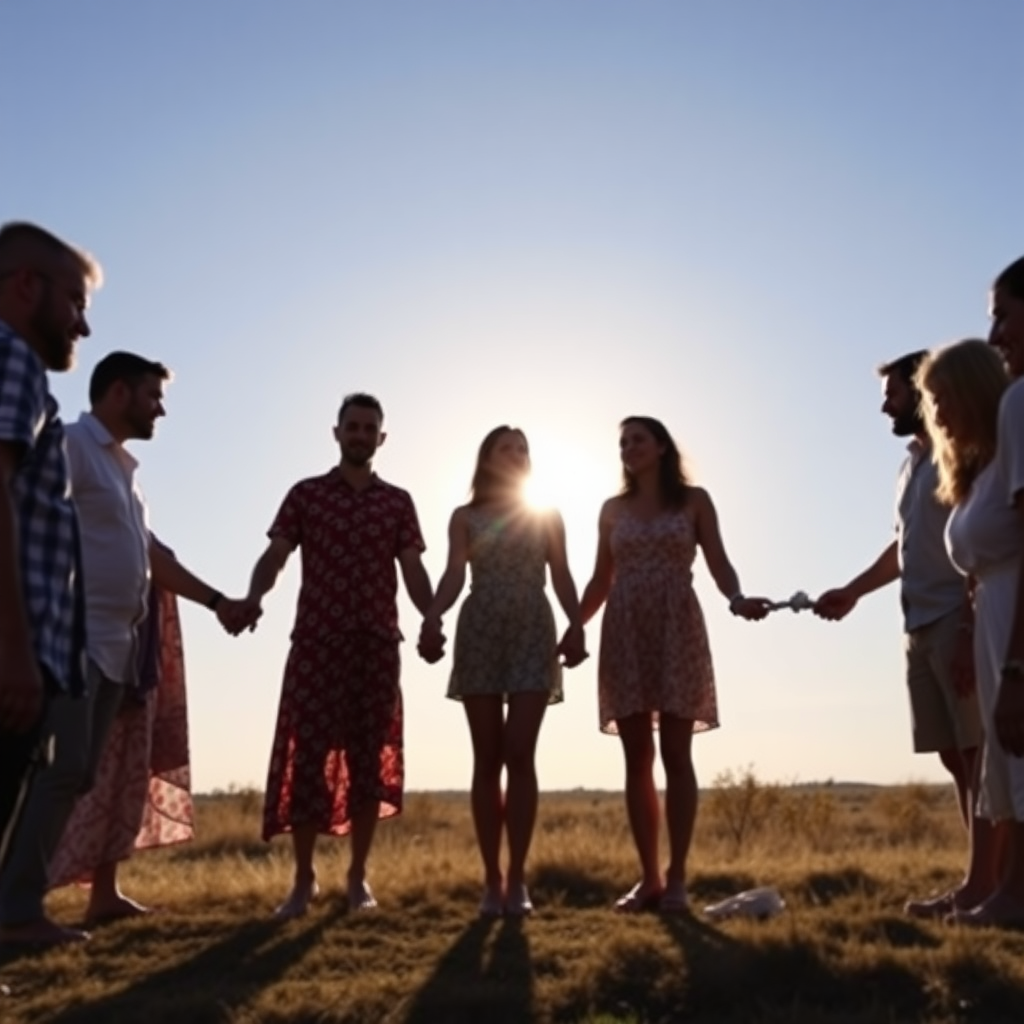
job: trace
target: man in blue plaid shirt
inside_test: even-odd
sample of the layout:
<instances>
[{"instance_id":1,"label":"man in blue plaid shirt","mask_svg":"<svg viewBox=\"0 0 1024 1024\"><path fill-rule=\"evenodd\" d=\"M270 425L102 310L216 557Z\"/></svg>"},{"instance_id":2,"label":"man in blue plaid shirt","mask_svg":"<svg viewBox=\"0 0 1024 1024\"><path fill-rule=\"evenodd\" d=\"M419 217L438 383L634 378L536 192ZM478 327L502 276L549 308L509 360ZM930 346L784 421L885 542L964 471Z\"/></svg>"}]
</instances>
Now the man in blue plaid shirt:
<instances>
[{"instance_id":1,"label":"man in blue plaid shirt","mask_svg":"<svg viewBox=\"0 0 1024 1024\"><path fill-rule=\"evenodd\" d=\"M101 269L92 258L32 223L9 223L0 228L0 872L33 770L49 745L41 724L48 695L80 692L83 682L84 628L78 526L70 490L63 426L48 385L46 371L66 371L74 365L77 340L90 334L85 315L89 295L101 282ZM84 936L48 923L43 934L24 934L0 924L0 943L11 941L51 944Z\"/></svg>"}]
</instances>

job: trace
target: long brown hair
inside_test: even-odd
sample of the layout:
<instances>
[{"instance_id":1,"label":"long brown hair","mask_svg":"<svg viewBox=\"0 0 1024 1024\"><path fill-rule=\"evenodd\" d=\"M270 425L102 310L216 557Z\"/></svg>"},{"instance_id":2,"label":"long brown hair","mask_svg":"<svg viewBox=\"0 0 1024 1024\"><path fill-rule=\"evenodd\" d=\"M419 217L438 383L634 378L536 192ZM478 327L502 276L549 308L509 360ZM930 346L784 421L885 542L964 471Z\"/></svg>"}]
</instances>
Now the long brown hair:
<instances>
[{"instance_id":1,"label":"long brown hair","mask_svg":"<svg viewBox=\"0 0 1024 1024\"><path fill-rule=\"evenodd\" d=\"M659 459L658 476L659 495L667 506L674 509L681 508L687 500L693 483L685 469L683 459L678 447L665 426L657 419L647 416L628 416L620 424L620 431L631 425L639 425L653 436L655 440L663 449ZM639 487L635 477L624 465L623 470L623 482L621 494L627 496L634 495Z\"/></svg>"},{"instance_id":2,"label":"long brown hair","mask_svg":"<svg viewBox=\"0 0 1024 1024\"><path fill-rule=\"evenodd\" d=\"M933 458L938 469L939 481L936 497L945 504L953 506L964 499L977 475L994 457L997 440L998 411L1001 398L1010 381L1002 359L996 350L985 341L968 339L940 349L930 354L918 370L916 382L922 396L921 410L933 447ZM936 422L935 392L941 389L967 424L969 437L954 438Z\"/></svg>"},{"instance_id":3,"label":"long brown hair","mask_svg":"<svg viewBox=\"0 0 1024 1024\"><path fill-rule=\"evenodd\" d=\"M487 464L494 449L501 437L508 433L518 434L529 449L529 444L523 429L504 424L492 429L484 438L479 449L476 464L470 488L470 505L481 505L492 499L502 483Z\"/></svg>"}]
</instances>

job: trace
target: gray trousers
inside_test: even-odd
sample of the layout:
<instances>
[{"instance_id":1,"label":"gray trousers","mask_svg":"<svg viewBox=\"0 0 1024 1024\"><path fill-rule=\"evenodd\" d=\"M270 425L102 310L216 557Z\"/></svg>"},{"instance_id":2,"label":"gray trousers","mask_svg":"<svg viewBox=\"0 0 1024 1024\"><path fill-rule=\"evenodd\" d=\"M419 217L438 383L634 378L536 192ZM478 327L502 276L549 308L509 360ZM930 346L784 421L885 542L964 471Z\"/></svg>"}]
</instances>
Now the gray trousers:
<instances>
[{"instance_id":1,"label":"gray trousers","mask_svg":"<svg viewBox=\"0 0 1024 1024\"><path fill-rule=\"evenodd\" d=\"M73 699L61 694L54 696L48 705L44 728L53 738L54 751L52 764L35 773L30 784L20 819L14 832L0 878L0 925L8 926L29 923L44 916L44 900L48 887L48 869L78 797L91 788L102 751L123 697L124 685L107 679L90 660L87 680L88 690L86 698Z\"/></svg>"}]
</instances>

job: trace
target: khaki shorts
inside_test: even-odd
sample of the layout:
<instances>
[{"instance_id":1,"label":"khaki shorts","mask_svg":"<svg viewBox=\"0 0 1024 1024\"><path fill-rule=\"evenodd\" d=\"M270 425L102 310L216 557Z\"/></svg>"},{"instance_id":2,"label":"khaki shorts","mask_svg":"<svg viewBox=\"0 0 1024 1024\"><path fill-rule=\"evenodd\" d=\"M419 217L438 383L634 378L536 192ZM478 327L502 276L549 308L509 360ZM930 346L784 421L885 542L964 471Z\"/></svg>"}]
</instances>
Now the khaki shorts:
<instances>
[{"instance_id":1,"label":"khaki shorts","mask_svg":"<svg viewBox=\"0 0 1024 1024\"><path fill-rule=\"evenodd\" d=\"M914 750L919 753L958 749L963 750L981 746L983 733L978 705L975 693L960 698L953 685L952 662L959 636L958 626L961 619L960 610L905 635L907 683L911 707Z\"/></svg>"}]
</instances>

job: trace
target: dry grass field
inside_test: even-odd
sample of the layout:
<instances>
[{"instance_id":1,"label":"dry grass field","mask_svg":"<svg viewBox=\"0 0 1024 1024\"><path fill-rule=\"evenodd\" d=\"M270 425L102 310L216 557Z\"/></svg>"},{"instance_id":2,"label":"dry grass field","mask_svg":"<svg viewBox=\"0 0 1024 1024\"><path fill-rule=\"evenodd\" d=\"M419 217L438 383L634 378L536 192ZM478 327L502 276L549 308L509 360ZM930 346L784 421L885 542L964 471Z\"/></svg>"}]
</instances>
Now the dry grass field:
<instances>
[{"instance_id":1,"label":"dry grass field","mask_svg":"<svg viewBox=\"0 0 1024 1024\"><path fill-rule=\"evenodd\" d=\"M126 889L162 909L157 915L100 929L86 945L0 963L2 1024L114 1022L214 1024L519 1022L715 1022L719 1024L885 1024L889 1022L1019 1022L1024 1020L1024 935L910 920L901 913L905 897L939 890L956 879L964 848L950 793L938 788L775 787L744 771L722 777L703 799L692 863L693 917L619 916L608 907L635 879L635 866L619 794L544 795L532 861L532 889L538 912L526 922L482 922L474 916L481 886L465 795L412 794L404 817L382 824L371 877L382 908L377 913L347 914L338 896L346 855L345 841L323 842L320 865L325 894L306 918L278 927L269 914L290 883L287 843L264 844L257 838L260 797L246 792L202 800L199 809L200 840L191 845L137 856L125 872ZM735 920L712 925L700 912L706 903L759 884L776 885L788 902L784 914L767 921ZM84 905L83 892L55 893L52 905L58 918L73 923Z\"/></svg>"}]
</instances>

